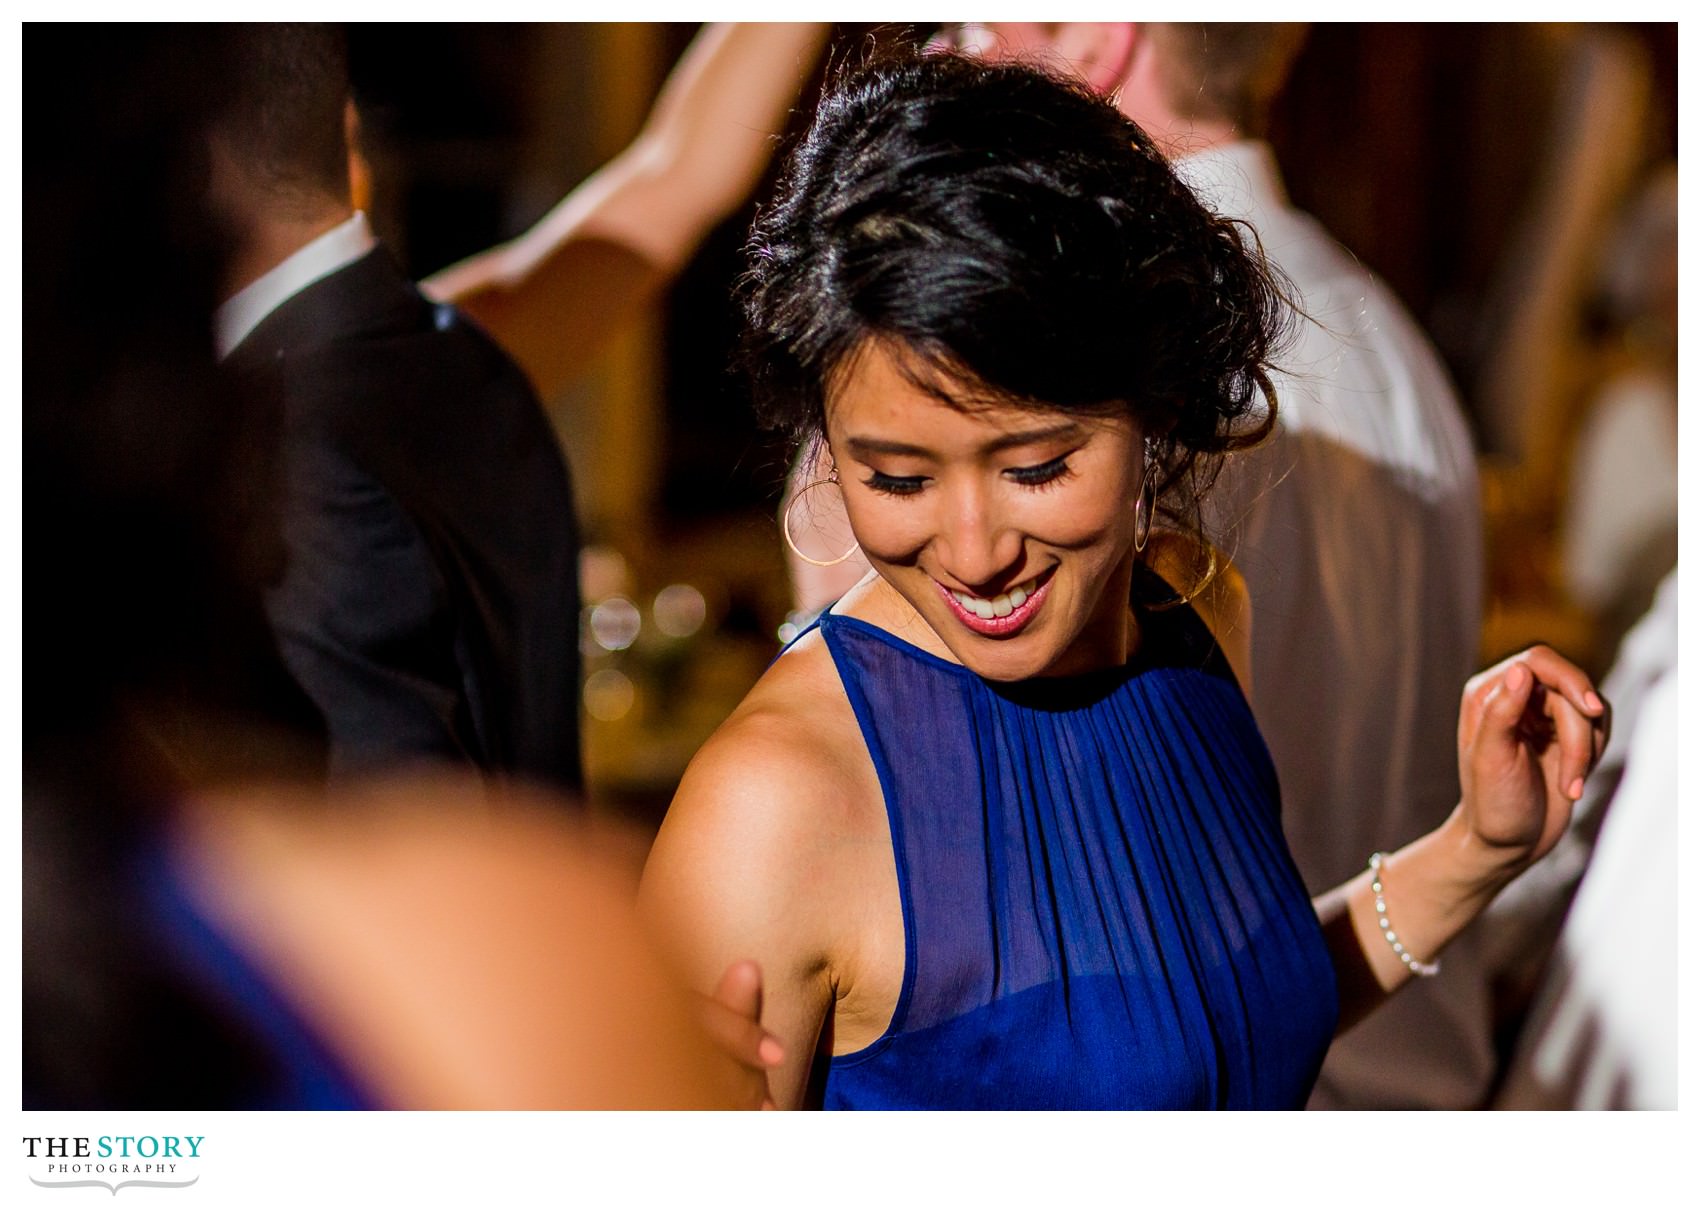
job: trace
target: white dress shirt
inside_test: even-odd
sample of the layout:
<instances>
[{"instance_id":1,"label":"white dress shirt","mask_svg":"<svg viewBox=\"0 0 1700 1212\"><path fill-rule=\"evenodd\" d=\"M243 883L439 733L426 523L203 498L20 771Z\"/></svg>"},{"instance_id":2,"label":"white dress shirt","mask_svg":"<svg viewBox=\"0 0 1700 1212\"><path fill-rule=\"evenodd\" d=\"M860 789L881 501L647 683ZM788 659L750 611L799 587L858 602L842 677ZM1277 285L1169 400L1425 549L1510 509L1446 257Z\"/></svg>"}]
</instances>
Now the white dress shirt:
<instances>
[{"instance_id":1,"label":"white dress shirt","mask_svg":"<svg viewBox=\"0 0 1700 1212\"><path fill-rule=\"evenodd\" d=\"M1593 401L1574 446L1568 501L1561 529L1565 587L1578 604L1599 613L1615 608L1633 587L1650 542L1676 529L1678 513L1677 400L1675 379L1645 370L1622 374L1608 381Z\"/></svg>"},{"instance_id":2,"label":"white dress shirt","mask_svg":"<svg viewBox=\"0 0 1700 1212\"><path fill-rule=\"evenodd\" d=\"M269 314L304 288L353 263L377 245L364 212L356 211L349 219L308 243L224 302L214 313L215 350L221 361Z\"/></svg>"},{"instance_id":3,"label":"white dress shirt","mask_svg":"<svg viewBox=\"0 0 1700 1212\"><path fill-rule=\"evenodd\" d=\"M1277 356L1278 427L1270 443L1231 459L1206 502L1206 520L1248 582L1251 600L1252 703L1281 777L1285 832L1300 870L1314 894L1360 872L1373 850L1393 850L1438 825L1457 802L1456 715L1463 684L1477 663L1483 587L1479 492L1471 437L1447 375L1429 343L1391 293L1309 216L1290 207L1269 147L1238 141L1185 156L1175 168L1214 212L1250 223L1269 258L1287 277L1305 314L1291 345ZM1448 948L1439 977L1417 981L1335 1044L1323 1071L1312 1106L1472 1106L1484 1101L1494 1069L1487 988L1469 933Z\"/></svg>"},{"instance_id":4,"label":"white dress shirt","mask_svg":"<svg viewBox=\"0 0 1700 1212\"><path fill-rule=\"evenodd\" d=\"M1626 750L1624 779L1612 801L1589 866L1568 917L1499 1105L1510 1108L1675 1109L1677 1092L1677 852L1678 681L1675 663L1647 692Z\"/></svg>"},{"instance_id":5,"label":"white dress shirt","mask_svg":"<svg viewBox=\"0 0 1700 1212\"><path fill-rule=\"evenodd\" d=\"M1483 915L1484 951L1491 970L1518 984L1531 983L1546 967L1577 888L1593 859L1603 822L1625 777L1626 753L1623 739L1636 735L1644 703L1653 687L1673 671L1677 660L1678 626L1678 571L1673 569L1657 589L1652 607L1625 635L1612 668L1600 684L1600 694L1611 705L1613 738L1586 783L1583 795L1574 806L1570 825L1550 852L1502 891Z\"/></svg>"}]
</instances>

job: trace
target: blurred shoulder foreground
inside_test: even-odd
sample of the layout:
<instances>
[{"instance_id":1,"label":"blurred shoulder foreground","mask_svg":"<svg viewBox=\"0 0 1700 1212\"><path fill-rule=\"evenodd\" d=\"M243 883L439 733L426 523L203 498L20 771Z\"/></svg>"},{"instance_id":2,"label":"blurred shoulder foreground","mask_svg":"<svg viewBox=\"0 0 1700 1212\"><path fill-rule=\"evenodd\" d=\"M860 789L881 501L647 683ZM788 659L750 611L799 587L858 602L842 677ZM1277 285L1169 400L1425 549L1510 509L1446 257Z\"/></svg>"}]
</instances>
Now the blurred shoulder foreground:
<instances>
[{"instance_id":1,"label":"blurred shoulder foreground","mask_svg":"<svg viewBox=\"0 0 1700 1212\"><path fill-rule=\"evenodd\" d=\"M263 404L217 371L210 334L230 251L204 213L209 157L205 131L229 84L201 26L31 31L31 131L26 189L24 465L27 469L31 662L23 740L23 1105L32 1108L582 1107L727 1105L737 1073L708 1047L652 964L630 915L631 846L568 822L551 796L485 785L464 772L320 790L313 703L296 693L293 713L277 709L293 686L262 608L261 590L280 553L266 538L272 503L250 458L269 422Z\"/></svg>"}]
</instances>

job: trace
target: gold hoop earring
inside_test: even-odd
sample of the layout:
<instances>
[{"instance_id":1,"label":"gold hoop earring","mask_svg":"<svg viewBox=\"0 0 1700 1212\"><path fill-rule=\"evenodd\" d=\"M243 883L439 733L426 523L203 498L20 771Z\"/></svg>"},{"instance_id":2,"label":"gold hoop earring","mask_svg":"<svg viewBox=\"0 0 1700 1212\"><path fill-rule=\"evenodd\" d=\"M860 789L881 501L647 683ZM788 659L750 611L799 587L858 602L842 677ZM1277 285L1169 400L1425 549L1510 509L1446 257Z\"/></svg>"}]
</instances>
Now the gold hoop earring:
<instances>
[{"instance_id":1,"label":"gold hoop earring","mask_svg":"<svg viewBox=\"0 0 1700 1212\"><path fill-rule=\"evenodd\" d=\"M809 491L828 485L838 485L838 480L829 477L812 482L795 494L782 512L781 523L783 539L793 554L802 561L816 567L833 567L846 561L859 550L859 544L853 538L852 545L842 555L830 560L819 560L805 554L797 545L792 535L789 520L792 509Z\"/></svg>"},{"instance_id":2,"label":"gold hoop earring","mask_svg":"<svg viewBox=\"0 0 1700 1212\"><path fill-rule=\"evenodd\" d=\"M1145 460L1142 476L1142 481L1134 512L1134 551L1142 554L1148 543L1155 515L1157 491L1156 484L1156 461L1152 442L1148 437L1145 441Z\"/></svg>"}]
</instances>

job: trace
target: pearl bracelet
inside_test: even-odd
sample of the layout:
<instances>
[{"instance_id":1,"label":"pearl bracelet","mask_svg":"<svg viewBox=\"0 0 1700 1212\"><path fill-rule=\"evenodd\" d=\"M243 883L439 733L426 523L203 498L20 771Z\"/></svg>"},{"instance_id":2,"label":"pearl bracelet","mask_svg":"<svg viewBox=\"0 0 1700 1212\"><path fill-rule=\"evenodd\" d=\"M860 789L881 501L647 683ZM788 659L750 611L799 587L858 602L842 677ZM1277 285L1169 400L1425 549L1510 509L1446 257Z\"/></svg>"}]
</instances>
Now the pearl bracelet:
<instances>
[{"instance_id":1,"label":"pearl bracelet","mask_svg":"<svg viewBox=\"0 0 1700 1212\"><path fill-rule=\"evenodd\" d=\"M1427 963L1417 960L1406 949L1390 925L1381 876L1381 869L1385 860L1383 853L1377 852L1370 856L1368 866L1373 874L1371 886L1374 896L1374 905L1379 926L1394 952L1412 973L1420 977L1432 977L1440 972L1439 962Z\"/></svg>"}]
</instances>

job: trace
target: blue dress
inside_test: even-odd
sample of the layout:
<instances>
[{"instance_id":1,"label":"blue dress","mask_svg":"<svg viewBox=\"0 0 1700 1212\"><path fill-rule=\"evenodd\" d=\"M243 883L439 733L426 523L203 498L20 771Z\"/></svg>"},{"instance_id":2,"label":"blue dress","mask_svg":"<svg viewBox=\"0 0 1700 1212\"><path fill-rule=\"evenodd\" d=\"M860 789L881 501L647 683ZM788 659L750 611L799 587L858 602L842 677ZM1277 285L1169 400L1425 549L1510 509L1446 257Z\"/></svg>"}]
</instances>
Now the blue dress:
<instances>
[{"instance_id":1,"label":"blue dress","mask_svg":"<svg viewBox=\"0 0 1700 1212\"><path fill-rule=\"evenodd\" d=\"M881 780L893 842L906 942L904 979L891 1024L877 1042L830 1061L823 1088L826 1108L1298 1108L1308 1096L1338 1019L1334 971L1311 903L1282 838L1276 773L1241 692L1197 615L1183 608L1143 614L1141 647L1130 665L1096 674L1015 684L994 684L858 619L827 613L819 623Z\"/></svg>"},{"instance_id":2,"label":"blue dress","mask_svg":"<svg viewBox=\"0 0 1700 1212\"><path fill-rule=\"evenodd\" d=\"M155 942L155 958L188 990L249 1041L243 1072L229 1075L231 1110L373 1110L380 1105L336 1052L311 1026L279 982L203 911L190 887L183 859L169 840L159 839L142 847L131 866L140 894L143 920L137 924Z\"/></svg>"}]
</instances>

